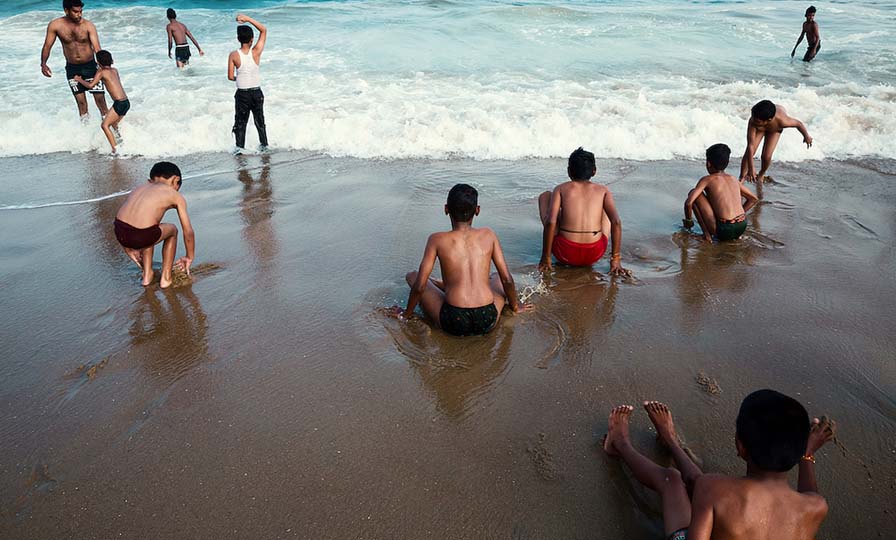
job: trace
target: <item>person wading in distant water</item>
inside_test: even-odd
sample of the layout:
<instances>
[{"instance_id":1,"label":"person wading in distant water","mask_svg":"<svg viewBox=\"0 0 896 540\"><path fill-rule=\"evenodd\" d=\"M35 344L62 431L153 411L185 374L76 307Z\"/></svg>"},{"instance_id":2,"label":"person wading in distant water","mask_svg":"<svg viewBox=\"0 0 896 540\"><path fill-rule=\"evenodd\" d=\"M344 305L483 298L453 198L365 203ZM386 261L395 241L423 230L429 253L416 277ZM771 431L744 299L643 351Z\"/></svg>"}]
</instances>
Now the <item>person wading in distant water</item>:
<instances>
[{"instance_id":1,"label":"person wading in distant water","mask_svg":"<svg viewBox=\"0 0 896 540\"><path fill-rule=\"evenodd\" d=\"M205 56L203 51L194 37L187 27L182 23L176 20L177 17L175 9L168 8L166 13L169 23L166 27L168 39L168 57L172 58L172 45L175 45L175 58L177 67L182 69L189 63L189 59L191 55L187 38L191 39L201 56Z\"/></svg>"},{"instance_id":2,"label":"person wading in distant water","mask_svg":"<svg viewBox=\"0 0 896 540\"><path fill-rule=\"evenodd\" d=\"M250 112L251 112L258 132L259 140L263 151L268 145L263 109L264 96L260 88L260 60L266 41L267 31L265 26L251 18L244 15L237 15L236 20L240 23L249 23L259 31L258 41L252 46L254 34L251 27L243 25L237 27L237 38L241 45L240 49L231 52L228 59L228 79L236 82L237 88L235 96L235 118L233 130L239 153L245 146L246 129Z\"/></svg>"},{"instance_id":3,"label":"person wading in distant water","mask_svg":"<svg viewBox=\"0 0 896 540\"><path fill-rule=\"evenodd\" d=\"M88 121L88 105L84 94L88 89L74 79L77 74L86 81L92 81L97 70L94 54L101 49L96 29L93 23L83 18L83 2L79 0L62 0L65 16L53 20L48 25L44 44L41 53L41 70L43 75L49 78L53 74L47 63L51 49L58 37L61 42L66 63L66 75L68 83L75 98L82 121ZM105 117L108 109L105 98L105 91L103 85L99 84L90 89L101 115Z\"/></svg>"}]
</instances>

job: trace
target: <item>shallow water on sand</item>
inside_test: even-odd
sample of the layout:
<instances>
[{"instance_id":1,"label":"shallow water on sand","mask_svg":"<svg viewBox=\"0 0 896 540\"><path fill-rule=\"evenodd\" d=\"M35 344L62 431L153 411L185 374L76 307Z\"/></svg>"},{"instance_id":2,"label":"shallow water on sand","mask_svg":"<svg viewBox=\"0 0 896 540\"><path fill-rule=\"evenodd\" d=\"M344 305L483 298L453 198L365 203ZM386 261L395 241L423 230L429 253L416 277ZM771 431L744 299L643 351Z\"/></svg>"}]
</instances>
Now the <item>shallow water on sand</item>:
<instances>
[{"instance_id":1,"label":"shallow water on sand","mask_svg":"<svg viewBox=\"0 0 896 540\"><path fill-rule=\"evenodd\" d=\"M605 260L591 270L559 269L544 284L535 274L541 232L534 198L562 177L563 161L369 161L280 152L269 156L196 155L181 161L201 266L190 286L140 289L138 273L116 246L111 225L121 198L27 210L0 210L0 343L0 536L6 538L211 537L655 538L661 530L656 506L598 446L611 405L658 398L671 404L682 434L710 472L740 472L733 446L733 420L742 397L751 390L769 386L798 397L813 414L837 418L841 442L819 455L819 483L832 508L819 538L849 538L857 531L890 531L896 524L890 501L896 492L896 365L894 361L896 198L890 161L858 165L828 161L776 166L742 241L709 246L678 230L683 198L703 170L697 162L599 162L598 180L611 184L624 221L623 261L638 279L610 280ZM401 325L381 309L406 300L405 272L417 266L427 234L449 227L441 208L448 188L460 180L479 187L482 212L476 224L496 229L518 283L538 307L533 314L507 317L489 337L450 339L419 321ZM93 199L129 189L144 179L151 162L56 154L45 158L4 158L0 194L5 206ZM632 427L636 445L660 459L645 415L637 413Z\"/></svg>"}]
</instances>

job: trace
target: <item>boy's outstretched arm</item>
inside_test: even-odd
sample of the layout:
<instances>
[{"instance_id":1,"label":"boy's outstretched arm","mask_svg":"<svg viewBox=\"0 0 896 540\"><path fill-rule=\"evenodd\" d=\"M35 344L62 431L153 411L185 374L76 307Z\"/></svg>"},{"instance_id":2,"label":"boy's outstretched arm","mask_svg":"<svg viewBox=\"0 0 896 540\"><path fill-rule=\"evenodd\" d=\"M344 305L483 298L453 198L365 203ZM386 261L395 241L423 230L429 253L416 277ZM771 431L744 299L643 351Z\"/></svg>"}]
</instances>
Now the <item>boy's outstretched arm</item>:
<instances>
[{"instance_id":1,"label":"boy's outstretched arm","mask_svg":"<svg viewBox=\"0 0 896 540\"><path fill-rule=\"evenodd\" d=\"M533 306L522 303L518 299L514 281L512 275L508 269L504 257L497 235L492 232L494 241L492 259L501 281L504 293L507 300L507 305L512 309L514 313L531 310Z\"/></svg>"},{"instance_id":2,"label":"boy's outstretched arm","mask_svg":"<svg viewBox=\"0 0 896 540\"><path fill-rule=\"evenodd\" d=\"M90 82L85 80L79 75L75 75L74 80L89 89L91 89L98 85L103 78L106 72L107 71L101 68L96 71L96 73Z\"/></svg>"},{"instance_id":3,"label":"boy's outstretched arm","mask_svg":"<svg viewBox=\"0 0 896 540\"><path fill-rule=\"evenodd\" d=\"M811 147L813 143L813 139L810 135L804 123L797 119L788 116L783 120L782 124L784 128L796 128L803 136L803 141L807 146L807 148Z\"/></svg>"},{"instance_id":4,"label":"boy's outstretched arm","mask_svg":"<svg viewBox=\"0 0 896 540\"><path fill-rule=\"evenodd\" d=\"M189 30L185 24L184 29L186 34L189 38L194 44L196 46L200 56L204 56L204 53L197 41Z\"/></svg>"},{"instance_id":5,"label":"boy's outstretched arm","mask_svg":"<svg viewBox=\"0 0 896 540\"><path fill-rule=\"evenodd\" d=\"M684 218L689 221L693 221L693 205L697 198L704 193L708 182L707 177L703 177L698 182L694 188L689 193L684 204ZM743 188L741 190L743 193Z\"/></svg>"},{"instance_id":6,"label":"boy's outstretched arm","mask_svg":"<svg viewBox=\"0 0 896 540\"><path fill-rule=\"evenodd\" d=\"M746 179L754 180L756 176L753 160L753 158L758 148L759 142L761 138L759 131L748 120L747 135L747 144L744 155L742 159L740 175L739 181L742 182Z\"/></svg>"},{"instance_id":7,"label":"boy's outstretched arm","mask_svg":"<svg viewBox=\"0 0 896 540\"><path fill-rule=\"evenodd\" d=\"M252 50L259 55L261 54L266 43L266 37L267 31L266 26L250 17L241 14L236 17L237 22L244 23L248 23L254 26L259 32L258 38Z\"/></svg>"},{"instance_id":8,"label":"boy's outstretched arm","mask_svg":"<svg viewBox=\"0 0 896 540\"><path fill-rule=\"evenodd\" d=\"M186 256L176 260L174 264L181 267L190 276L190 268L192 263L195 258L195 236L187 210L186 200L182 195L178 194L178 199L176 204L179 219L181 223L186 251Z\"/></svg>"},{"instance_id":9,"label":"boy's outstretched arm","mask_svg":"<svg viewBox=\"0 0 896 540\"><path fill-rule=\"evenodd\" d=\"M822 417L822 420L814 418L811 425L810 432L804 457L799 461L798 478L798 491L802 493L812 492L813 493L818 493L818 489L815 474L815 453L825 444L834 438L834 427L832 422L826 418Z\"/></svg>"},{"instance_id":10,"label":"boy's outstretched arm","mask_svg":"<svg viewBox=\"0 0 896 540\"><path fill-rule=\"evenodd\" d=\"M612 194L607 190L603 203L603 209L611 223L611 250L610 275L627 275L630 273L621 266L621 247L622 225L621 220L618 214Z\"/></svg>"},{"instance_id":11,"label":"boy's outstretched arm","mask_svg":"<svg viewBox=\"0 0 896 540\"><path fill-rule=\"evenodd\" d=\"M745 201L743 205L745 214L747 212L758 203L758 197L751 191L742 184L740 186L740 193L742 197Z\"/></svg>"},{"instance_id":12,"label":"boy's outstretched arm","mask_svg":"<svg viewBox=\"0 0 896 540\"><path fill-rule=\"evenodd\" d=\"M791 56L792 57L796 56L795 55L796 49L803 39L805 35L805 29L803 29L792 51Z\"/></svg>"},{"instance_id":13,"label":"boy's outstretched arm","mask_svg":"<svg viewBox=\"0 0 896 540\"><path fill-rule=\"evenodd\" d=\"M410 290L405 310L399 314L408 317L412 316L416 307L420 300L426 288L427 283L434 267L437 255L436 243L432 235L428 239L421 262L418 269L416 280Z\"/></svg>"},{"instance_id":14,"label":"boy's outstretched arm","mask_svg":"<svg viewBox=\"0 0 896 540\"><path fill-rule=\"evenodd\" d=\"M549 214L548 218L543 227L543 244L542 253L539 265L540 270L548 270L552 267L551 260L551 252L554 239L556 235L557 223L561 206L561 197L559 190L555 189L551 196Z\"/></svg>"}]
</instances>

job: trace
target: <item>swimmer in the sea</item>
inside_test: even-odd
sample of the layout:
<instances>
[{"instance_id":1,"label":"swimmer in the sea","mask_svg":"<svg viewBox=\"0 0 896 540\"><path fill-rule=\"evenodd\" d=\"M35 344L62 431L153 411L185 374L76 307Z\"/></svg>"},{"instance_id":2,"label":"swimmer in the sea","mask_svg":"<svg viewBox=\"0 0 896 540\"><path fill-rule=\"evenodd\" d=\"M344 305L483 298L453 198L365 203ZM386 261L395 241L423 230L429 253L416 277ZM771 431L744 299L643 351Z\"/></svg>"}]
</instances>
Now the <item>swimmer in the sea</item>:
<instances>
[{"instance_id":1,"label":"swimmer in the sea","mask_svg":"<svg viewBox=\"0 0 896 540\"><path fill-rule=\"evenodd\" d=\"M808 62L814 59L821 47L820 40L819 24L815 21L816 7L810 6L805 13L806 21L803 22L801 32L791 54L791 58L795 56L796 49L805 37L807 41L808 47L802 61Z\"/></svg>"},{"instance_id":2,"label":"swimmer in the sea","mask_svg":"<svg viewBox=\"0 0 896 540\"><path fill-rule=\"evenodd\" d=\"M197 48L200 56L204 56L204 52L186 25L178 21L175 9L168 8L166 15L169 21L166 29L168 40L168 56L172 59L172 45L175 45L174 57L176 61L177 67L182 69L188 64L191 53L187 38L189 38Z\"/></svg>"},{"instance_id":3,"label":"swimmer in the sea","mask_svg":"<svg viewBox=\"0 0 896 540\"><path fill-rule=\"evenodd\" d=\"M111 146L113 155L116 151L116 145L122 142L118 128L119 123L130 109L130 103L122 86L118 70L113 65L112 55L106 50L99 50L95 56L100 69L96 73L93 79L89 81L82 79L80 75L75 75L74 80L89 89L103 83L113 100L113 104L103 120L101 126Z\"/></svg>"},{"instance_id":4,"label":"swimmer in the sea","mask_svg":"<svg viewBox=\"0 0 896 540\"><path fill-rule=\"evenodd\" d=\"M505 304L515 313L529 311L533 307L518 300L513 278L507 267L498 238L490 228L472 228L473 217L479 214L478 194L474 187L464 184L457 184L450 191L444 208L451 221L451 231L433 233L428 239L419 269L406 274L406 281L411 288L405 310L395 305L392 310L398 317L411 317L419 302L425 313L436 325L449 334L462 336L486 334L495 328ZM442 281L429 280L437 258L440 264ZM493 262L497 272L490 275L490 269Z\"/></svg>"},{"instance_id":5,"label":"swimmer in the sea","mask_svg":"<svg viewBox=\"0 0 896 540\"><path fill-rule=\"evenodd\" d=\"M723 172L728 165L731 151L727 145L719 143L706 149L706 169L709 174L701 178L696 185L689 193L684 205L684 226L689 229L695 225L691 215L695 214L705 240L711 241L713 237L720 241L733 240L739 238L745 230L747 225L746 213L758 202L758 198L745 186L732 176Z\"/></svg>"},{"instance_id":6,"label":"swimmer in the sea","mask_svg":"<svg viewBox=\"0 0 896 540\"><path fill-rule=\"evenodd\" d=\"M545 191L539 196L538 203L543 229L542 253L539 265L540 270L551 269L551 254L562 264L572 266L590 266L602 258L606 251L609 235L612 241L610 264L610 273L614 275L624 275L629 273L621 266L621 242L622 226L612 195L607 187L589 180L596 174L595 155L580 147L569 156L567 172L570 180L555 187L553 192Z\"/></svg>"},{"instance_id":7,"label":"swimmer in the sea","mask_svg":"<svg viewBox=\"0 0 896 540\"><path fill-rule=\"evenodd\" d=\"M661 495L665 535L668 540L745 540L753 539L813 540L828 511L827 502L818 492L814 469L817 451L834 437L834 424L826 419L810 421L807 412L798 401L772 390L758 390L742 401L736 424L736 444L738 456L746 462L746 474L739 478L703 473L681 445L675 430L669 407L656 401L645 402L644 406L660 440L670 452L677 468L659 466L632 446L629 434L629 419L634 407L626 405L616 406L609 415L609 432L603 445L608 455L621 457L638 481ZM797 490L793 490L788 481L788 471L799 464Z\"/></svg>"},{"instance_id":8,"label":"swimmer in the sea","mask_svg":"<svg viewBox=\"0 0 896 540\"><path fill-rule=\"evenodd\" d=\"M763 100L753 105L747 128L747 146L742 160L739 181L743 182L745 180L763 182L767 171L771 164L773 154L784 128L796 128L803 136L803 141L807 148L812 147L813 139L808 132L806 126L799 120L788 116L783 107L777 106L769 100ZM764 137L764 142L761 157L761 168L759 174L755 173L753 158Z\"/></svg>"},{"instance_id":9,"label":"swimmer in the sea","mask_svg":"<svg viewBox=\"0 0 896 540\"><path fill-rule=\"evenodd\" d=\"M154 275L152 267L154 245L163 241L162 273L159 286L166 288L172 284L172 268L176 265L188 275L195 256L195 236L187 211L187 205L184 198L179 192L182 182L181 171L175 164L168 162L158 162L151 168L149 182L134 189L118 212L114 224L115 235L127 254L143 271L142 286L151 285ZM182 228L187 255L174 262L177 246L178 229L174 224L160 223L165 213L172 208L176 208Z\"/></svg>"}]
</instances>

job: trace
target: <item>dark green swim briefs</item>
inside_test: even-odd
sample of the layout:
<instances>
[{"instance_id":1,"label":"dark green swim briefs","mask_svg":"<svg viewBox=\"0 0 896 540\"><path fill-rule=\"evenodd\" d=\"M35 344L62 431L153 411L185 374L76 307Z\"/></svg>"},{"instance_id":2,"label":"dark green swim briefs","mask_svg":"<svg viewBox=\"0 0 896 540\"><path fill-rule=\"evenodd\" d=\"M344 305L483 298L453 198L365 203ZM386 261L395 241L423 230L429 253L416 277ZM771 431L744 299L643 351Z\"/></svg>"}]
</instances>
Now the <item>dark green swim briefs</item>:
<instances>
[{"instance_id":1,"label":"dark green swim briefs","mask_svg":"<svg viewBox=\"0 0 896 540\"><path fill-rule=\"evenodd\" d=\"M716 232L715 236L718 241L725 241L734 240L738 238L744 233L747 226L746 216L742 215L732 220L716 220Z\"/></svg>"}]
</instances>

